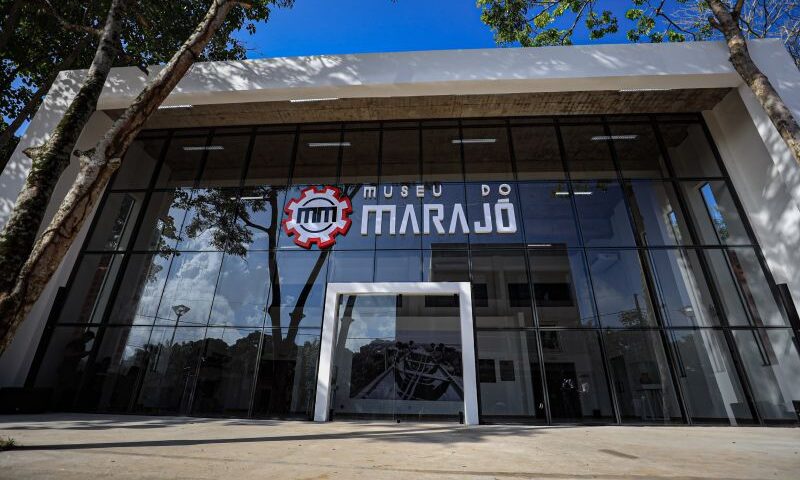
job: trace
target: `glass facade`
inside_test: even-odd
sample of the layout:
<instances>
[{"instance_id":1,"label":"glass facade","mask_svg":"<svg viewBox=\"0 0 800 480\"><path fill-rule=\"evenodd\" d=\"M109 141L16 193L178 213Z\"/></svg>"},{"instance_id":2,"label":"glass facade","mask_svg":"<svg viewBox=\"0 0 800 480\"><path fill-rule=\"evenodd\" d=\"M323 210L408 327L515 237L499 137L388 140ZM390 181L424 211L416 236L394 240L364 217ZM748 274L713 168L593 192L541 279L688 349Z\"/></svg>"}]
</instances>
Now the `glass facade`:
<instances>
[{"instance_id":1,"label":"glass facade","mask_svg":"<svg viewBox=\"0 0 800 480\"><path fill-rule=\"evenodd\" d=\"M334 415L414 417L423 413L457 419L464 398L462 371L475 368L482 422L583 423L797 423L800 410L798 331L790 324L732 187L699 116L653 116L510 118L290 125L146 131L135 141L100 206L68 286L59 295L29 377L32 384L52 389L53 408L65 410L220 416L308 418L313 415L326 287L328 282L471 282L477 364L462 365L457 306L447 297L387 296L339 299L340 344L336 344ZM302 248L283 230L287 204L309 186L335 186L352 201L351 228L330 249ZM429 373L408 378L407 372L425 367ZM381 208L393 208L397 218L381 214Z\"/></svg>"}]
</instances>

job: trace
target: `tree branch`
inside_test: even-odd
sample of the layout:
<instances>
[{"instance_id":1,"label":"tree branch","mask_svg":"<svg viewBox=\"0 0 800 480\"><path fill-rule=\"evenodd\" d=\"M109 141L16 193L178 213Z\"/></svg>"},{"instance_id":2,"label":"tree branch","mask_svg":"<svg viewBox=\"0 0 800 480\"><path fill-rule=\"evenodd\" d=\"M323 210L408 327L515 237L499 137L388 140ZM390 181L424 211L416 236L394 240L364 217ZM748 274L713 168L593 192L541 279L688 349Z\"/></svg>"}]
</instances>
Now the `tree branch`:
<instances>
[{"instance_id":1,"label":"tree branch","mask_svg":"<svg viewBox=\"0 0 800 480\"><path fill-rule=\"evenodd\" d=\"M75 24L63 18L51 3L47 0L34 0L35 3L45 8L48 12L61 26L64 30L78 32L88 33L97 37L101 37L104 30L84 25Z\"/></svg>"},{"instance_id":2,"label":"tree branch","mask_svg":"<svg viewBox=\"0 0 800 480\"><path fill-rule=\"evenodd\" d=\"M667 0L662 0L658 7L654 8L654 12L655 16L664 19L668 24L681 33L691 36L694 41L699 40L697 34L681 26L674 21L669 15L664 12L663 8ZM648 0L648 5L653 8L650 4Z\"/></svg>"},{"instance_id":3,"label":"tree branch","mask_svg":"<svg viewBox=\"0 0 800 480\"><path fill-rule=\"evenodd\" d=\"M34 157L32 166L9 219L0 235L0 354L8 346L15 332L44 286L38 283L40 273L44 273L49 281L62 257L50 257L42 252L36 256L37 235L54 188L61 175L70 163L70 155L78 138L94 111L99 97L117 53L116 49L122 24L121 18L125 0L112 0L101 37L91 65L77 93L45 144L28 152ZM52 222L38 241L48 240L50 244L61 242L74 232L64 222ZM82 192L77 200L75 214L85 215L84 199L92 196ZM84 174L79 170L78 179Z\"/></svg>"},{"instance_id":4,"label":"tree branch","mask_svg":"<svg viewBox=\"0 0 800 480\"><path fill-rule=\"evenodd\" d=\"M4 50L6 46L16 29L21 13L21 8L25 0L15 0L10 6L6 14L2 26L2 31L0 31L0 51Z\"/></svg>"},{"instance_id":5,"label":"tree branch","mask_svg":"<svg viewBox=\"0 0 800 480\"><path fill-rule=\"evenodd\" d=\"M35 113L59 72L62 70L70 68L75 62L82 49L84 49L89 40L85 39L78 43L71 53L54 67L50 76L44 80L25 105L18 113L7 129L0 134L0 150L2 150L12 138L14 134L31 115ZM0 163L0 173L5 169L6 162Z\"/></svg>"},{"instance_id":6,"label":"tree branch","mask_svg":"<svg viewBox=\"0 0 800 480\"><path fill-rule=\"evenodd\" d=\"M744 0L737 0L737 1L732 10L731 14L735 21L741 15L742 7L743 9Z\"/></svg>"}]
</instances>

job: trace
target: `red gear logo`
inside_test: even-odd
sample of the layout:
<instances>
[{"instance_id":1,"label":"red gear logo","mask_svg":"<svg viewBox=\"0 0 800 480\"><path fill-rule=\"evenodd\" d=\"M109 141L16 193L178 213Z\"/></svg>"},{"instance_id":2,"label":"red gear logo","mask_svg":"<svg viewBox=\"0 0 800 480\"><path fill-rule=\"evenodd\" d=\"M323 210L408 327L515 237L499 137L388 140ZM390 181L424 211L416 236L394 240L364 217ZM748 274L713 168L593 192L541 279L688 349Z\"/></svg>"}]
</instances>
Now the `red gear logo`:
<instances>
[{"instance_id":1,"label":"red gear logo","mask_svg":"<svg viewBox=\"0 0 800 480\"><path fill-rule=\"evenodd\" d=\"M352 222L348 215L353 212L351 202L337 187L325 186L318 190L314 187L309 187L303 190L299 198L291 199L283 210L287 216L282 222L285 232L290 236L294 235L294 243L308 250L314 242L321 249L327 248L335 244L335 236L347 234Z\"/></svg>"}]
</instances>

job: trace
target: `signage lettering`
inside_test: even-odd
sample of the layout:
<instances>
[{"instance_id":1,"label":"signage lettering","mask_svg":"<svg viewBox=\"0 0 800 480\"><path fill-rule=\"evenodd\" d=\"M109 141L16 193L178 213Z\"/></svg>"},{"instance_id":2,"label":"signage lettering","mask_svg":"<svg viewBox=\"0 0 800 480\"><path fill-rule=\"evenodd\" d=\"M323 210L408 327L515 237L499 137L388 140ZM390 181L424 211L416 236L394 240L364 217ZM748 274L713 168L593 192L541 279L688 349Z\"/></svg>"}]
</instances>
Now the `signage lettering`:
<instances>
[{"instance_id":1,"label":"signage lettering","mask_svg":"<svg viewBox=\"0 0 800 480\"><path fill-rule=\"evenodd\" d=\"M496 186L497 200L491 202L492 186L485 184L480 185L481 202L478 209L478 217L468 222L464 205L459 202L448 204L442 201L443 185L435 184L428 187L424 185L402 186L385 185L380 188L374 185L364 185L362 189L364 200L376 200L379 194L386 200L413 198L424 199L422 204L395 205L391 203L363 205L361 211L360 235L446 235L469 234L513 234L517 232L516 206L510 201L511 187L508 183ZM352 222L349 216L352 211L351 200L334 187L326 186L319 189L311 187L302 191L299 198L291 199L284 209L287 216L283 221L283 228L294 240L297 245L308 248L314 243L320 248L327 248L334 244L338 235L346 235ZM426 197L434 201L425 202Z\"/></svg>"}]
</instances>

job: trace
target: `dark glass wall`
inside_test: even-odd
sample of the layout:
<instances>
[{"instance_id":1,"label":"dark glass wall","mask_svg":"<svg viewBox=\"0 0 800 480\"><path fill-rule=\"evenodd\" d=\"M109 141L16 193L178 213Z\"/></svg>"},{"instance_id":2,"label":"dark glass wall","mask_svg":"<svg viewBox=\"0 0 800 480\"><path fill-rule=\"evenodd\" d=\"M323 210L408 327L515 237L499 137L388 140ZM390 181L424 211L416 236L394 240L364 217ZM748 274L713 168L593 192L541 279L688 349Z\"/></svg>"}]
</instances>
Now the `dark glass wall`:
<instances>
[{"instance_id":1,"label":"dark glass wall","mask_svg":"<svg viewBox=\"0 0 800 480\"><path fill-rule=\"evenodd\" d=\"M791 326L735 194L698 115L486 119L265 126L144 132L131 148L102 203L67 288L59 295L30 376L31 383L53 389L54 408L69 410L239 416L309 416L312 412L326 282L418 281L468 281L472 283L481 420L568 423L727 423L796 422L800 399L797 333ZM518 227L515 233L393 234L359 234L363 205L389 203L402 208L430 203L432 186L442 187L437 203L463 205L468 225L482 219L484 202L498 202L500 184L509 184ZM330 250L302 249L280 228L286 202L310 185L336 185L351 198L353 227ZM427 193L424 199L396 193L420 184ZM378 186L376 198L364 197L364 184Z\"/></svg>"}]
</instances>

